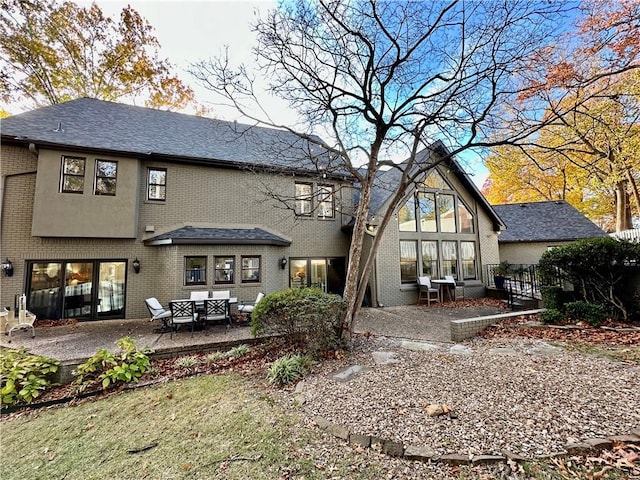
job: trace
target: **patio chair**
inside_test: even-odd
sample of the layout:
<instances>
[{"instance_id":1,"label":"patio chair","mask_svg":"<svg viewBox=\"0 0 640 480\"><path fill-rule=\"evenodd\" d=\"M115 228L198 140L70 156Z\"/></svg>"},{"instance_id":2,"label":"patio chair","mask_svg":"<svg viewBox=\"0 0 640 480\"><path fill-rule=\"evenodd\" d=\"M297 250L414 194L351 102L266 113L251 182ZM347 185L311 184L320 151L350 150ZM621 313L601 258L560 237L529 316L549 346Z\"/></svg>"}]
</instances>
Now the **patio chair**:
<instances>
[{"instance_id":1,"label":"patio chair","mask_svg":"<svg viewBox=\"0 0 640 480\"><path fill-rule=\"evenodd\" d=\"M231 326L233 326L230 314L229 299L206 299L204 302L204 311L203 320L207 322L226 321Z\"/></svg>"},{"instance_id":2,"label":"patio chair","mask_svg":"<svg viewBox=\"0 0 640 480\"><path fill-rule=\"evenodd\" d=\"M195 307L195 302L191 300L175 300L170 302L170 307L171 315L169 320L171 328L171 337L174 330L176 332L180 325L191 324L191 332L193 337L194 327L198 320L198 316Z\"/></svg>"},{"instance_id":3,"label":"patio chair","mask_svg":"<svg viewBox=\"0 0 640 480\"><path fill-rule=\"evenodd\" d=\"M213 290L208 298L213 299L218 299L229 300L230 298L230 291L228 290Z\"/></svg>"},{"instance_id":4,"label":"patio chair","mask_svg":"<svg viewBox=\"0 0 640 480\"><path fill-rule=\"evenodd\" d=\"M169 319L171 316L171 312L166 310L154 296L145 300L145 303L148 309L151 316L150 321L160 320L164 323L160 331L164 332L168 331L172 328L169 325Z\"/></svg>"},{"instance_id":5,"label":"patio chair","mask_svg":"<svg viewBox=\"0 0 640 480\"><path fill-rule=\"evenodd\" d=\"M255 302L251 303L247 302L248 303L242 302L238 307L238 313L247 314L251 314L256 304L260 302L265 295L263 292L259 292L257 295Z\"/></svg>"},{"instance_id":6,"label":"patio chair","mask_svg":"<svg viewBox=\"0 0 640 480\"><path fill-rule=\"evenodd\" d=\"M417 303L420 304L422 300L426 300L429 306L433 301L440 302L440 288L433 288L429 277L425 276L418 277L418 299Z\"/></svg>"},{"instance_id":7,"label":"patio chair","mask_svg":"<svg viewBox=\"0 0 640 480\"><path fill-rule=\"evenodd\" d=\"M31 338L35 338L35 330L34 323L37 317L32 313L26 310L24 310L22 315L15 316L16 311L9 311L4 309L0 313L0 330L7 335L9 335L8 343L11 343L11 337L13 332L17 330L31 330Z\"/></svg>"},{"instance_id":8,"label":"patio chair","mask_svg":"<svg viewBox=\"0 0 640 480\"><path fill-rule=\"evenodd\" d=\"M444 277L447 282L447 286L449 295L449 299L452 300L464 299L464 282L459 282L455 280L453 276L449 275Z\"/></svg>"}]
</instances>

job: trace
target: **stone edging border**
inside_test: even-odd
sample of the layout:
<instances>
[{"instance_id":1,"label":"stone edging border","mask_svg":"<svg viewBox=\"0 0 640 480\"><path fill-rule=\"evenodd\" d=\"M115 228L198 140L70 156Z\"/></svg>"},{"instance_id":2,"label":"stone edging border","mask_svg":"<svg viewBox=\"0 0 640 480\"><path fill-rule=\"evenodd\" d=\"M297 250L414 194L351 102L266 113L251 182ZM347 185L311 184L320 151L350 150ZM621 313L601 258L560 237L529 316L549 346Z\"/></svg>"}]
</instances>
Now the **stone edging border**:
<instances>
[{"instance_id":1,"label":"stone edging border","mask_svg":"<svg viewBox=\"0 0 640 480\"><path fill-rule=\"evenodd\" d=\"M334 436L350 444L368 448L374 448L389 456L398 457L414 461L441 463L451 465L484 465L502 463L510 461L523 462L597 453L603 450L611 450L615 443L626 443L640 446L640 427L627 434L611 436L604 438L595 438L585 439L578 443L567 443L562 451L530 457L526 457L506 450L502 450L502 455L486 454L475 455L455 454L446 454L440 455L430 448L425 446L406 445L402 443L379 437L359 434L351 431L346 427L332 422L321 416L316 416L311 419L319 428ZM299 406L303 407L305 402L304 389L304 381L300 381L293 392L294 400Z\"/></svg>"},{"instance_id":2,"label":"stone edging border","mask_svg":"<svg viewBox=\"0 0 640 480\"><path fill-rule=\"evenodd\" d=\"M446 454L440 455L428 447L409 445L373 436L363 435L351 432L346 427L331 422L323 417L317 416L312 419L318 427L337 438L344 440L350 444L368 448L375 448L390 456L403 458L414 461L441 463L451 465L484 465L502 463L509 461L523 462L597 453L603 450L611 450L615 443L626 443L640 446L640 427L628 434L611 436L604 438L596 438L586 439L578 443L570 443L565 445L563 451L528 458L503 449L502 455L486 454L475 455L453 454Z\"/></svg>"}]
</instances>

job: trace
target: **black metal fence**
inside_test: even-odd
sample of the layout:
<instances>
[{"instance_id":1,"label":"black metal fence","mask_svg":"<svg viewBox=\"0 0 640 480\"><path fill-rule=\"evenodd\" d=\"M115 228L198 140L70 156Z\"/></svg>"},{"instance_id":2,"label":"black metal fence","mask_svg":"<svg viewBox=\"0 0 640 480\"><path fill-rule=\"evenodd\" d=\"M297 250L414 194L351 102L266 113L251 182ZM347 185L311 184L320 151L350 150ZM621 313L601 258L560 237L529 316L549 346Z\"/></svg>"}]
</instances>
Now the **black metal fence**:
<instances>
[{"instance_id":1,"label":"black metal fence","mask_svg":"<svg viewBox=\"0 0 640 480\"><path fill-rule=\"evenodd\" d=\"M486 266L486 271L487 287L502 290L506 290L513 294L524 297L535 298L540 298L540 288L544 286L555 286L562 285L560 277L556 275L552 276L546 275L542 276L538 265L526 264L511 264L507 267L503 264L490 264Z\"/></svg>"}]
</instances>

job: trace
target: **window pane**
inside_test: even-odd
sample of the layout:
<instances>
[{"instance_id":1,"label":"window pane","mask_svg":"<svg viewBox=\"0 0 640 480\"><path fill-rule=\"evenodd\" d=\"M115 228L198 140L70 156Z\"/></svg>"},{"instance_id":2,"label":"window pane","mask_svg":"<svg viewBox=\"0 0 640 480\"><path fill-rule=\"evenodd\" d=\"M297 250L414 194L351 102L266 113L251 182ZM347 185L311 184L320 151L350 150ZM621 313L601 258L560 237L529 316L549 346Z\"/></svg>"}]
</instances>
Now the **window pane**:
<instances>
[{"instance_id":1,"label":"window pane","mask_svg":"<svg viewBox=\"0 0 640 480\"><path fill-rule=\"evenodd\" d=\"M185 257L185 285L199 285L207 283L206 276L206 257Z\"/></svg>"},{"instance_id":2,"label":"window pane","mask_svg":"<svg viewBox=\"0 0 640 480\"><path fill-rule=\"evenodd\" d=\"M415 205L415 201L412 196L398 212L399 231L405 231L416 232L416 220Z\"/></svg>"},{"instance_id":3,"label":"window pane","mask_svg":"<svg viewBox=\"0 0 640 480\"><path fill-rule=\"evenodd\" d=\"M454 207L454 199L453 195L444 194L440 194L437 196L438 204L438 210L440 217L440 232L449 232L453 233L456 232L456 217Z\"/></svg>"},{"instance_id":4,"label":"window pane","mask_svg":"<svg viewBox=\"0 0 640 480\"><path fill-rule=\"evenodd\" d=\"M400 258L401 280L402 283L415 283L417 280L417 242L413 241L400 241Z\"/></svg>"},{"instance_id":5,"label":"window pane","mask_svg":"<svg viewBox=\"0 0 640 480\"><path fill-rule=\"evenodd\" d=\"M242 257L241 261L242 265L241 280L244 283L256 283L260 282L260 257Z\"/></svg>"},{"instance_id":6,"label":"window pane","mask_svg":"<svg viewBox=\"0 0 640 480\"><path fill-rule=\"evenodd\" d=\"M296 214L301 215L311 215L312 205L312 184L302 183L295 183L295 208Z\"/></svg>"},{"instance_id":7,"label":"window pane","mask_svg":"<svg viewBox=\"0 0 640 480\"><path fill-rule=\"evenodd\" d=\"M85 158L78 158L64 157L64 174L80 175L84 175L85 167Z\"/></svg>"},{"instance_id":8,"label":"window pane","mask_svg":"<svg viewBox=\"0 0 640 480\"><path fill-rule=\"evenodd\" d=\"M115 178L117 170L117 162L103 161L98 160L97 163L96 175L102 177L108 177Z\"/></svg>"},{"instance_id":9,"label":"window pane","mask_svg":"<svg viewBox=\"0 0 640 480\"><path fill-rule=\"evenodd\" d=\"M116 189L116 179L106 178L98 178L96 184L96 194L101 195L115 195Z\"/></svg>"},{"instance_id":10,"label":"window pane","mask_svg":"<svg viewBox=\"0 0 640 480\"><path fill-rule=\"evenodd\" d=\"M444 180L438 171L434 169L428 174L423 183L425 188L441 190L446 189L451 189Z\"/></svg>"},{"instance_id":11,"label":"window pane","mask_svg":"<svg viewBox=\"0 0 640 480\"><path fill-rule=\"evenodd\" d=\"M290 262L290 281L291 287L306 287L308 282L307 259L292 259Z\"/></svg>"},{"instance_id":12,"label":"window pane","mask_svg":"<svg viewBox=\"0 0 640 480\"><path fill-rule=\"evenodd\" d=\"M234 271L235 257L231 256L214 256L215 268L215 274L214 283L219 284L229 283L233 283L234 279Z\"/></svg>"},{"instance_id":13,"label":"window pane","mask_svg":"<svg viewBox=\"0 0 640 480\"><path fill-rule=\"evenodd\" d=\"M318 216L324 218L334 218L334 190L333 186L329 185L319 185L318 188Z\"/></svg>"},{"instance_id":14,"label":"window pane","mask_svg":"<svg viewBox=\"0 0 640 480\"><path fill-rule=\"evenodd\" d=\"M459 224L460 228L460 233L474 233L473 215L471 213L461 201L458 201Z\"/></svg>"},{"instance_id":15,"label":"window pane","mask_svg":"<svg viewBox=\"0 0 640 480\"><path fill-rule=\"evenodd\" d=\"M437 241L422 241L422 274L427 276L434 277L438 277L438 268L437 266L438 258Z\"/></svg>"},{"instance_id":16,"label":"window pane","mask_svg":"<svg viewBox=\"0 0 640 480\"><path fill-rule=\"evenodd\" d=\"M457 278L457 243L450 241L443 241L442 244L443 270L443 275L451 275Z\"/></svg>"},{"instance_id":17,"label":"window pane","mask_svg":"<svg viewBox=\"0 0 640 480\"><path fill-rule=\"evenodd\" d=\"M435 195L434 193L424 193L420 192L418 195L418 204L420 220L420 228L422 232L436 232L437 230L436 218Z\"/></svg>"},{"instance_id":18,"label":"window pane","mask_svg":"<svg viewBox=\"0 0 640 480\"><path fill-rule=\"evenodd\" d=\"M84 177L70 176L65 176L63 183L63 192L74 192L83 193Z\"/></svg>"},{"instance_id":19,"label":"window pane","mask_svg":"<svg viewBox=\"0 0 640 480\"><path fill-rule=\"evenodd\" d=\"M461 255L462 269L463 279L473 279L477 278L476 268L475 253L475 242L461 242Z\"/></svg>"}]
</instances>

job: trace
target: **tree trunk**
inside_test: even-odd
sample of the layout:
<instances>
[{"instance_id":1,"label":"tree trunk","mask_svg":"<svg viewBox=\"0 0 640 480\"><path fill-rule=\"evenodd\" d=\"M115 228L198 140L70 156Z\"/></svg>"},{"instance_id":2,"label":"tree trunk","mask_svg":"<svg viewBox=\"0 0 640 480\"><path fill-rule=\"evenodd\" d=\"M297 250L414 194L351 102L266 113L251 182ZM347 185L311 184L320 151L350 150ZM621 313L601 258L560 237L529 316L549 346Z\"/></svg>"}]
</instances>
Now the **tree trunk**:
<instances>
[{"instance_id":1,"label":"tree trunk","mask_svg":"<svg viewBox=\"0 0 640 480\"><path fill-rule=\"evenodd\" d=\"M628 205L628 194L626 188L626 181L623 180L616 183L616 232L620 232L631 228L631 222Z\"/></svg>"}]
</instances>

